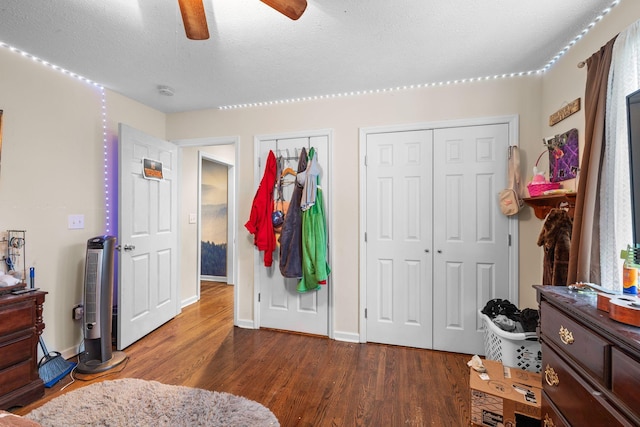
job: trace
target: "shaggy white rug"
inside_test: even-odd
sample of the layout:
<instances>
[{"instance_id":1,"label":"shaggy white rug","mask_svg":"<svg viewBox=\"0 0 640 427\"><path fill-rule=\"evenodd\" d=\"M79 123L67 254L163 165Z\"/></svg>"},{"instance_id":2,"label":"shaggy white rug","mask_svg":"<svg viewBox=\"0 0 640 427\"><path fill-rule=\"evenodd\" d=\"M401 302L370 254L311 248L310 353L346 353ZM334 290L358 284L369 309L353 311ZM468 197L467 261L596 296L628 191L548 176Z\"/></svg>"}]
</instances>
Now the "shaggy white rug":
<instances>
[{"instance_id":1,"label":"shaggy white rug","mask_svg":"<svg viewBox=\"0 0 640 427\"><path fill-rule=\"evenodd\" d=\"M278 420L269 409L254 401L227 393L180 386L167 385L154 381L148 381L137 379L121 379L96 383L67 393L54 399L24 416L45 426L168 426L257 426L279 426Z\"/></svg>"}]
</instances>

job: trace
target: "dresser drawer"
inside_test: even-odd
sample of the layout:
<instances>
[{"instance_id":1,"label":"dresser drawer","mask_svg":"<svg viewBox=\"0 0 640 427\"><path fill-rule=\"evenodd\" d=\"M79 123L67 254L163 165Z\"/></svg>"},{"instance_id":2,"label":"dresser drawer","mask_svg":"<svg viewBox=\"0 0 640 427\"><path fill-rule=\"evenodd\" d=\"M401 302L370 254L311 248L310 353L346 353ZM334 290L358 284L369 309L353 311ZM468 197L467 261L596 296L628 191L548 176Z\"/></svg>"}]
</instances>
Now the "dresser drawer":
<instances>
[{"instance_id":1,"label":"dresser drawer","mask_svg":"<svg viewBox=\"0 0 640 427\"><path fill-rule=\"evenodd\" d=\"M31 381L31 361L25 361L0 371L0 395L6 394L30 383Z\"/></svg>"},{"instance_id":2,"label":"dresser drawer","mask_svg":"<svg viewBox=\"0 0 640 427\"><path fill-rule=\"evenodd\" d=\"M601 337L543 301L541 307L540 329L544 340L548 340L554 343L570 357L590 372L605 385L607 384L606 369L610 353L610 343Z\"/></svg>"},{"instance_id":3,"label":"dresser drawer","mask_svg":"<svg viewBox=\"0 0 640 427\"><path fill-rule=\"evenodd\" d=\"M28 335L6 344L0 345L0 370L4 369L16 363L31 359L33 347L32 335Z\"/></svg>"},{"instance_id":4,"label":"dresser drawer","mask_svg":"<svg viewBox=\"0 0 640 427\"><path fill-rule=\"evenodd\" d=\"M553 404L548 396L543 392L542 396L541 413L542 426L547 427L571 427L569 423L564 418L559 411Z\"/></svg>"},{"instance_id":5,"label":"dresser drawer","mask_svg":"<svg viewBox=\"0 0 640 427\"><path fill-rule=\"evenodd\" d=\"M615 347L612 350L612 390L616 396L620 398L630 409L634 413L640 417L640 362L630 357Z\"/></svg>"},{"instance_id":6,"label":"dresser drawer","mask_svg":"<svg viewBox=\"0 0 640 427\"><path fill-rule=\"evenodd\" d=\"M561 410L561 414L572 426L629 426L633 425L613 407L599 391L593 388L587 383L549 347L543 342L542 346L543 362L543 389L547 397Z\"/></svg>"},{"instance_id":7,"label":"dresser drawer","mask_svg":"<svg viewBox=\"0 0 640 427\"><path fill-rule=\"evenodd\" d=\"M8 305L4 307L0 316L0 336L6 335L18 331L33 327L35 320L35 306L33 300L27 300Z\"/></svg>"}]
</instances>

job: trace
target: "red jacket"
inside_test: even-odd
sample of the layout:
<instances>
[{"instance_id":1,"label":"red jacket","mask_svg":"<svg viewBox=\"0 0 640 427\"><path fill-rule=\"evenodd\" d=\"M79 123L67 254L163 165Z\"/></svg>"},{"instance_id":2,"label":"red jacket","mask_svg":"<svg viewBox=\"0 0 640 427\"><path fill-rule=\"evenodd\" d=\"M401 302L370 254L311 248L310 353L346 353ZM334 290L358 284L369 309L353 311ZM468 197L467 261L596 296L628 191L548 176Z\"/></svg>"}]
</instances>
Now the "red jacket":
<instances>
[{"instance_id":1,"label":"red jacket","mask_svg":"<svg viewBox=\"0 0 640 427\"><path fill-rule=\"evenodd\" d=\"M270 150L267 160L264 174L254 198L249 219L245 225L246 229L252 234L254 234L254 243L257 248L264 251L264 265L269 268L272 265L273 257L273 252L276 247L275 233L272 222L272 214L274 207L273 194L277 171L275 154Z\"/></svg>"}]
</instances>

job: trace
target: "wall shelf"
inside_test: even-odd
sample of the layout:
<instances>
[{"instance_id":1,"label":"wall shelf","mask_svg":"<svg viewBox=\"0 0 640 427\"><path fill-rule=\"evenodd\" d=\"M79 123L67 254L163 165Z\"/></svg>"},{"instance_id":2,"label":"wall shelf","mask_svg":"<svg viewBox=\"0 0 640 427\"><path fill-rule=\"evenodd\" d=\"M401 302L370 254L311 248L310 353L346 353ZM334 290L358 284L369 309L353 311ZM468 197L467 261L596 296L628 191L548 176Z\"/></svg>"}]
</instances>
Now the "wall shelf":
<instances>
[{"instance_id":1,"label":"wall shelf","mask_svg":"<svg viewBox=\"0 0 640 427\"><path fill-rule=\"evenodd\" d=\"M535 216L540 219L544 219L551 210L552 209L562 207L567 207L569 215L572 219L575 206L576 192L564 194L546 195L534 197L524 198L525 203L532 207L533 207Z\"/></svg>"}]
</instances>

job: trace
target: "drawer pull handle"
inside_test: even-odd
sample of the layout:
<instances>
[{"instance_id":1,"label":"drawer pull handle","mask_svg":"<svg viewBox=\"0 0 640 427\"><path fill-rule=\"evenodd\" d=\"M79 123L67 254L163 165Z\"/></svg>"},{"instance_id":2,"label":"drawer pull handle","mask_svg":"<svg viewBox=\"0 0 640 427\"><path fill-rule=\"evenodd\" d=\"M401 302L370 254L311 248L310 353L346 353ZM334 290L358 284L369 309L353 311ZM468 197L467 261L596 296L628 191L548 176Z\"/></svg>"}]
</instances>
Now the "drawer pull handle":
<instances>
[{"instance_id":1,"label":"drawer pull handle","mask_svg":"<svg viewBox=\"0 0 640 427\"><path fill-rule=\"evenodd\" d=\"M561 326L559 332L560 338L563 343L567 345L570 345L574 343L574 338L572 332L567 329L563 326Z\"/></svg>"},{"instance_id":2,"label":"drawer pull handle","mask_svg":"<svg viewBox=\"0 0 640 427\"><path fill-rule=\"evenodd\" d=\"M555 386L559 385L559 379L557 374L554 369L547 365L545 369L545 380L549 386Z\"/></svg>"},{"instance_id":3,"label":"drawer pull handle","mask_svg":"<svg viewBox=\"0 0 640 427\"><path fill-rule=\"evenodd\" d=\"M555 427L555 424L551 418L548 413L546 415L545 413L544 423L544 427Z\"/></svg>"}]
</instances>

